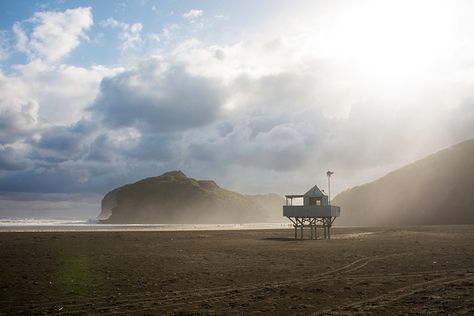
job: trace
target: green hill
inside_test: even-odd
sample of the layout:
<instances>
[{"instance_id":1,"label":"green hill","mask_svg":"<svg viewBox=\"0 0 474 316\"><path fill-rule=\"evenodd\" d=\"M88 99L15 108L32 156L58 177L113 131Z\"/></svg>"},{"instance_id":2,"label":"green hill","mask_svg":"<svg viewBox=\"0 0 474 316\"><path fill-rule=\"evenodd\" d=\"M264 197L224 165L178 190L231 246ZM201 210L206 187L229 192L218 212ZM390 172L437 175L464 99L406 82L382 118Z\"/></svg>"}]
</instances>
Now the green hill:
<instances>
[{"instance_id":1,"label":"green hill","mask_svg":"<svg viewBox=\"0 0 474 316\"><path fill-rule=\"evenodd\" d=\"M342 207L343 212L341 217L338 221L338 225L404 225L439 224L474 224L474 138L446 149L392 172L373 182L352 188L337 195L332 202Z\"/></svg>"},{"instance_id":2,"label":"green hill","mask_svg":"<svg viewBox=\"0 0 474 316\"><path fill-rule=\"evenodd\" d=\"M157 177L147 178L132 184L128 184L118 188L106 194L102 201L102 210L99 218L105 223L227 223L266 222L275 221L276 218L281 218L281 206L284 202L283 198L276 195L246 196L219 187L214 181L206 180L196 180L188 177L180 171L172 171ZM280 203L276 202L279 197Z\"/></svg>"}]
</instances>

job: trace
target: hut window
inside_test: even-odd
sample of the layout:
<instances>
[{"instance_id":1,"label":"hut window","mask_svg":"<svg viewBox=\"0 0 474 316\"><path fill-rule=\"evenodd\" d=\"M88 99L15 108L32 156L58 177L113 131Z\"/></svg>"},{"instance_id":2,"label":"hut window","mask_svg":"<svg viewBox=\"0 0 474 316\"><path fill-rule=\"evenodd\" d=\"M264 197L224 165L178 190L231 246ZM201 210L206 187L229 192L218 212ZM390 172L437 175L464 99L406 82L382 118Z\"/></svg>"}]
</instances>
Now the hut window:
<instances>
[{"instance_id":1,"label":"hut window","mask_svg":"<svg viewBox=\"0 0 474 316\"><path fill-rule=\"evenodd\" d=\"M321 204L321 198L317 197L310 197L309 202L310 205L316 205L320 206Z\"/></svg>"}]
</instances>

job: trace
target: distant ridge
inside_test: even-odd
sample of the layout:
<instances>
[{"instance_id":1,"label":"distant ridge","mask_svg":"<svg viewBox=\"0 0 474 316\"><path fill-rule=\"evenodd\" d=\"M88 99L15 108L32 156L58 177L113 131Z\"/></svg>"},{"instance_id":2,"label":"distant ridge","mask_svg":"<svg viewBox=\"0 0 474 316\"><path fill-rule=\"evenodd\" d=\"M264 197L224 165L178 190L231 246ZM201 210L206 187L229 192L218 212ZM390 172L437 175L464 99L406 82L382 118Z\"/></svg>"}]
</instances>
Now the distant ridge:
<instances>
[{"instance_id":1,"label":"distant ridge","mask_svg":"<svg viewBox=\"0 0 474 316\"><path fill-rule=\"evenodd\" d=\"M257 222L277 222L282 221L281 206L284 202L284 198L275 194L252 196L246 196L221 188L213 180L197 180L187 177L182 171L170 171L156 177L147 178L132 184L128 184L113 190L106 194L102 201L102 209L99 217L103 223L184 223L188 224L199 223L234 223Z\"/></svg>"},{"instance_id":2,"label":"distant ridge","mask_svg":"<svg viewBox=\"0 0 474 316\"><path fill-rule=\"evenodd\" d=\"M358 186L339 194L334 198L333 203L342 207L344 214L337 224L344 225L415 225L446 224L474 224L474 138L448 148L392 172L373 182Z\"/></svg>"}]
</instances>

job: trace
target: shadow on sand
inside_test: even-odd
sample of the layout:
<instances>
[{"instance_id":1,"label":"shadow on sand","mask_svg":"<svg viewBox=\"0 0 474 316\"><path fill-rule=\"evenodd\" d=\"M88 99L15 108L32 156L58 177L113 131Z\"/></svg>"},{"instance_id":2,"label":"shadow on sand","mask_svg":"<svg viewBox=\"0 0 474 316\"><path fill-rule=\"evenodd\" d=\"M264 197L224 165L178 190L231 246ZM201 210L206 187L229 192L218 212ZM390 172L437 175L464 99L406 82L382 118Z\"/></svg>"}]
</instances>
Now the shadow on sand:
<instances>
[{"instance_id":1,"label":"shadow on sand","mask_svg":"<svg viewBox=\"0 0 474 316\"><path fill-rule=\"evenodd\" d=\"M267 238L263 238L262 240L278 241L299 241L299 239L297 240L295 238L287 237L269 237Z\"/></svg>"}]
</instances>

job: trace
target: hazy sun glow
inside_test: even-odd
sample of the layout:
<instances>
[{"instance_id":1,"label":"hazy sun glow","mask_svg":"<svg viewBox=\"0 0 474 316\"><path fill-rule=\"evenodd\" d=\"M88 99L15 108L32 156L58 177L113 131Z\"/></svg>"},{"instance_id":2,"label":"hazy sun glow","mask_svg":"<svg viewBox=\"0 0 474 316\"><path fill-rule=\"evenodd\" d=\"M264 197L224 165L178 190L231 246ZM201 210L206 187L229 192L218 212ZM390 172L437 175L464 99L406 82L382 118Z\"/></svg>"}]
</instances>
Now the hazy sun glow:
<instances>
[{"instance_id":1,"label":"hazy sun glow","mask_svg":"<svg viewBox=\"0 0 474 316\"><path fill-rule=\"evenodd\" d=\"M392 2L372 1L346 8L337 13L332 21L326 26L328 31L323 45L327 55L342 61L350 63L354 71L358 73L359 79L369 84L384 85L389 86L399 81L410 82L424 80L443 57L453 49L451 41L453 37L452 20L446 3L438 3L434 1L419 2L411 1L396 1Z\"/></svg>"}]
</instances>

